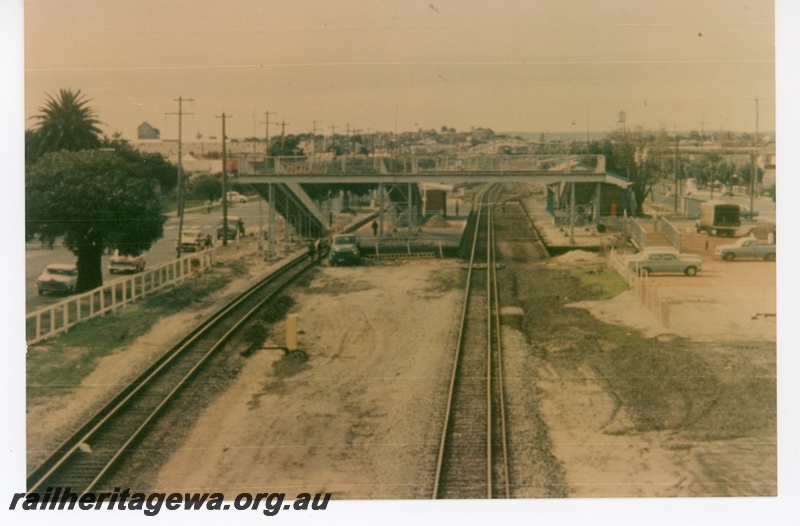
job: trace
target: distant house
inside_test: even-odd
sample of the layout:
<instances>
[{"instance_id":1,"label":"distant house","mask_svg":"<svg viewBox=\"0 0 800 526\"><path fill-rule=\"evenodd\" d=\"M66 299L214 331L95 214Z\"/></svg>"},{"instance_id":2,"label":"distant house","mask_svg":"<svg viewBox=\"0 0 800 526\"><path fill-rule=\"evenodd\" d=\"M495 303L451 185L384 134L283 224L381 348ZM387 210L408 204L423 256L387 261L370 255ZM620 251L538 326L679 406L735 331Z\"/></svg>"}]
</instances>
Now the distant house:
<instances>
[{"instance_id":1,"label":"distant house","mask_svg":"<svg viewBox=\"0 0 800 526\"><path fill-rule=\"evenodd\" d=\"M151 126L148 122L144 122L137 128L138 134L138 140L145 140L160 139L160 130Z\"/></svg>"}]
</instances>

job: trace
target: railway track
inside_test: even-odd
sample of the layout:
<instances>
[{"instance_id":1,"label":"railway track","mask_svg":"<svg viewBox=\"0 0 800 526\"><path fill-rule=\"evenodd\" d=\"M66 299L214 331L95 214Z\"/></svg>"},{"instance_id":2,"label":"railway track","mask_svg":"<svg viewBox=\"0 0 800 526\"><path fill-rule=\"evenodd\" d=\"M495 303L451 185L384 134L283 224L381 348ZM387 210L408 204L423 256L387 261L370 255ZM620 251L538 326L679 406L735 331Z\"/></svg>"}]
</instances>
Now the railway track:
<instances>
[{"instance_id":1,"label":"railway track","mask_svg":"<svg viewBox=\"0 0 800 526\"><path fill-rule=\"evenodd\" d=\"M305 254L288 262L284 267L257 283L203 323L167 352L101 409L54 451L48 459L30 473L27 479L28 492L41 491L49 487L68 487L77 493L92 491L103 476L123 458L136 444L177 392L189 384L202 366L251 318L312 265Z\"/></svg>"},{"instance_id":2,"label":"railway track","mask_svg":"<svg viewBox=\"0 0 800 526\"><path fill-rule=\"evenodd\" d=\"M490 187L482 193L475 223L467 274L466 291L458 341L452 373L433 489L433 498L510 498L510 483L503 388L502 354L500 332L496 258L496 244L494 234L494 208L499 205L492 200L499 194L499 189Z\"/></svg>"}]
</instances>

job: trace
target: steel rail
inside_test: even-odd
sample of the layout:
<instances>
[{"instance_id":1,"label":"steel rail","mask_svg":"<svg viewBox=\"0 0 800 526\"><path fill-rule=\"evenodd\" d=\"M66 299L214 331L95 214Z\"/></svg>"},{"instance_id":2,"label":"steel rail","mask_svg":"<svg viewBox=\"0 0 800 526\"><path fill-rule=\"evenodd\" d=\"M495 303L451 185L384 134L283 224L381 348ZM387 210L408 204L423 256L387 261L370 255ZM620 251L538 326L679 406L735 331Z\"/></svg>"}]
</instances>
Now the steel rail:
<instances>
[{"instance_id":1,"label":"steel rail","mask_svg":"<svg viewBox=\"0 0 800 526\"><path fill-rule=\"evenodd\" d=\"M180 389L231 335L277 293L312 266L304 253L252 286L227 305L219 310L193 330L136 378L58 447L53 454L32 471L27 480L28 491L34 491L48 486L48 482L77 454L93 454L81 452L81 448L90 443L93 437L101 432L112 419L128 408L145 389L151 387L187 349L217 326L234 311L266 287L276 283L291 271L300 268L275 290L251 308L202 355L188 373L183 376L151 411L124 443L103 466L100 471L85 488L71 488L76 491L88 492L117 461L128 446L134 441Z\"/></svg>"},{"instance_id":2,"label":"steel rail","mask_svg":"<svg viewBox=\"0 0 800 526\"><path fill-rule=\"evenodd\" d=\"M491 499L493 495L493 455L492 440L493 436L492 389L492 273L491 247L493 242L493 205L491 201L487 203L486 216L486 296L487 300L486 317L486 411L486 466L487 498Z\"/></svg>"},{"instance_id":3,"label":"steel rail","mask_svg":"<svg viewBox=\"0 0 800 526\"><path fill-rule=\"evenodd\" d=\"M497 496L510 497L510 485L504 402L498 283L495 224L494 216L496 203L490 202L495 191L490 185L478 195L479 206L476 215L465 288L465 295L449 387L434 480L432 498L448 497L448 490L442 486L443 478L456 476L456 484L470 480L469 473L474 475L466 487L471 487L463 497L455 489L455 496L462 498L474 498L476 489L481 488L481 496L491 499ZM468 478L458 480L459 468L454 468L454 448L458 446L452 442L452 432L476 432L463 427L464 423L454 425L454 419L463 420L479 407L485 412L485 443L484 459L485 467L484 482L477 486L479 464L469 461L456 463ZM473 387L458 387L460 377L469 384L469 377L463 377L471 370L477 373L481 368L486 368L483 376L485 407L469 402L470 397L477 395L479 391ZM483 325L486 331L484 351L478 346L467 352L465 348L468 332L468 318L477 321L483 319L478 325ZM479 238L485 232L485 249L486 285L475 281L477 266ZM485 296L486 304L485 314L478 314L471 302L474 293L476 298ZM483 351L485 356L475 361ZM472 413L476 418L481 413ZM471 361L472 367L466 364Z\"/></svg>"},{"instance_id":4,"label":"steel rail","mask_svg":"<svg viewBox=\"0 0 800 526\"><path fill-rule=\"evenodd\" d=\"M449 426L454 396L457 374L463 343L470 297L470 289L474 267L474 263L481 218L481 209L489 187L486 187L480 194L478 199L479 207L476 215L475 230L473 237L465 287L465 295L462 309L460 325L447 398L442 432L438 451L432 496L435 499L439 497L439 492Z\"/></svg>"},{"instance_id":5,"label":"steel rail","mask_svg":"<svg viewBox=\"0 0 800 526\"><path fill-rule=\"evenodd\" d=\"M494 209L491 214L491 241L488 248L491 255L490 267L493 271L491 280L494 309L495 345L498 411L498 417L500 422L499 437L501 443L502 455L503 485L503 494L504 498L510 498L510 483L509 460L507 441L507 431L505 409L504 380L501 325L500 320L500 308L497 269L497 247L494 222L495 224Z\"/></svg>"}]
</instances>

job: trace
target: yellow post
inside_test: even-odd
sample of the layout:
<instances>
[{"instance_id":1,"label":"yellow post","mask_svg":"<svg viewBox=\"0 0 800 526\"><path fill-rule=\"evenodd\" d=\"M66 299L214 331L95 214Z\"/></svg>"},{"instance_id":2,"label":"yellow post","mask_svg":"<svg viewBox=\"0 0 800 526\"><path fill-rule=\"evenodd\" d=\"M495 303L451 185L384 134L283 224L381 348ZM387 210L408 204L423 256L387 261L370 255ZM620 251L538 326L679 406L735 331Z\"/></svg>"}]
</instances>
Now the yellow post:
<instances>
[{"instance_id":1,"label":"yellow post","mask_svg":"<svg viewBox=\"0 0 800 526\"><path fill-rule=\"evenodd\" d=\"M298 349L297 333L298 319L298 314L291 314L287 316L286 325L286 350L290 352Z\"/></svg>"}]
</instances>

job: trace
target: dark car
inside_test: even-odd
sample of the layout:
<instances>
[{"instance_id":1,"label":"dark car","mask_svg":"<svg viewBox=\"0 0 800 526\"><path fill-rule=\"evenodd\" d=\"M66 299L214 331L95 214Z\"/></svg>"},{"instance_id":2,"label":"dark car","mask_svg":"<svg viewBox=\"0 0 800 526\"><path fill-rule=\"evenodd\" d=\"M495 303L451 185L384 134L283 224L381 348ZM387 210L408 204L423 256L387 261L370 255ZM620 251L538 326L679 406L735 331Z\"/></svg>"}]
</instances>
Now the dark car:
<instances>
[{"instance_id":1,"label":"dark car","mask_svg":"<svg viewBox=\"0 0 800 526\"><path fill-rule=\"evenodd\" d=\"M224 236L227 240L237 239L237 237L244 236L245 230L244 222L241 218L234 216L228 216L227 236L223 224L223 220L220 220L217 230L217 239L223 239Z\"/></svg>"}]
</instances>

